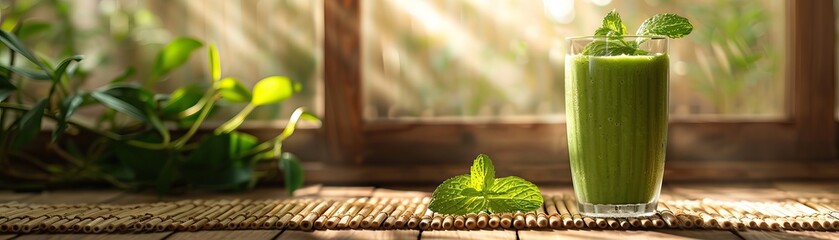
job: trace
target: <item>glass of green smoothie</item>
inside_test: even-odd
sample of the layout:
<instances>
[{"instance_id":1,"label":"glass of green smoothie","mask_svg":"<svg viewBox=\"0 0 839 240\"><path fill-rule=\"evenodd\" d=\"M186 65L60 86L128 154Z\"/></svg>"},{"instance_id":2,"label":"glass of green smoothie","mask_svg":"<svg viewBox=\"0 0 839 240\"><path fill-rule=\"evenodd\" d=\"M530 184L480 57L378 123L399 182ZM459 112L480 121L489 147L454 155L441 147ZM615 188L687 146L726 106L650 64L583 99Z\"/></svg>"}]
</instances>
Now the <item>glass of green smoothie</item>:
<instances>
[{"instance_id":1,"label":"glass of green smoothie","mask_svg":"<svg viewBox=\"0 0 839 240\"><path fill-rule=\"evenodd\" d=\"M570 48L566 60L565 88L568 142L574 188L581 214L594 217L635 217L652 215L655 211L663 177L668 115L668 75L669 64L667 52L668 39L664 37L646 36L629 36L621 37L624 42L641 43L638 48L647 53L636 55L594 56L583 54L585 47L597 41L606 41L607 36L569 38Z\"/></svg>"},{"instance_id":2,"label":"glass of green smoothie","mask_svg":"<svg viewBox=\"0 0 839 240\"><path fill-rule=\"evenodd\" d=\"M613 10L604 18L602 26L596 30L594 36L568 38L569 47L565 62L565 90L568 146L573 183L581 214L593 217L640 217L654 215L663 178L667 136L669 69L668 38L680 38L690 33L694 29L686 18L673 14L658 14L644 21L634 36L627 35L626 29L617 12Z\"/></svg>"}]
</instances>

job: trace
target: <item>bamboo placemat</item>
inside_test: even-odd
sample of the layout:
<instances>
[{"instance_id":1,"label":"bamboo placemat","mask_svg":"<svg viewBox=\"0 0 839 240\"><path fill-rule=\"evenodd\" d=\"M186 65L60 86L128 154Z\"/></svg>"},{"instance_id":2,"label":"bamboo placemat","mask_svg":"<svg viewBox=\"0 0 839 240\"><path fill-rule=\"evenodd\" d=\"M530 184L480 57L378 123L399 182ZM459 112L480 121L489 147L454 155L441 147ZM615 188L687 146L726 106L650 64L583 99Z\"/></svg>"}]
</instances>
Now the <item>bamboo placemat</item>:
<instances>
[{"instance_id":1,"label":"bamboo placemat","mask_svg":"<svg viewBox=\"0 0 839 240\"><path fill-rule=\"evenodd\" d=\"M82 232L87 233L153 231L190 231L224 229L276 229L311 230L334 229L411 229L434 230L463 229L561 229L565 228L590 229L643 229L648 228L796 230L839 231L839 201L827 199L803 199L769 202L698 200L669 200L659 203L656 215L646 218L591 218L580 215L572 196L548 195L543 208L529 212L490 214L485 213L461 215L449 215L434 213L426 208L430 198L369 198L321 199L303 198L275 200L187 200L178 202L122 205L96 204L44 204L8 203L0 204L0 232L24 233L35 232Z\"/></svg>"}]
</instances>

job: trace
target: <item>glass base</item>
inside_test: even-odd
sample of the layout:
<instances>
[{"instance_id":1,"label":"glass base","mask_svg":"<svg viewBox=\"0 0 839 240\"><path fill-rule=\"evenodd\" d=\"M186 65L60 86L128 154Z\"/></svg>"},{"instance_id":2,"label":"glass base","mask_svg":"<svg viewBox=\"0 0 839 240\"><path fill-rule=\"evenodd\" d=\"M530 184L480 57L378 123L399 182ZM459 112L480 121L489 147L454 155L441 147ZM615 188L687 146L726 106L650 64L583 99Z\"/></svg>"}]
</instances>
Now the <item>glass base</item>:
<instances>
[{"instance_id":1,"label":"glass base","mask_svg":"<svg viewBox=\"0 0 839 240\"><path fill-rule=\"evenodd\" d=\"M600 204L578 203L579 211L583 216L603 218L623 218L646 217L653 216L656 212L657 201L652 203L640 204Z\"/></svg>"}]
</instances>

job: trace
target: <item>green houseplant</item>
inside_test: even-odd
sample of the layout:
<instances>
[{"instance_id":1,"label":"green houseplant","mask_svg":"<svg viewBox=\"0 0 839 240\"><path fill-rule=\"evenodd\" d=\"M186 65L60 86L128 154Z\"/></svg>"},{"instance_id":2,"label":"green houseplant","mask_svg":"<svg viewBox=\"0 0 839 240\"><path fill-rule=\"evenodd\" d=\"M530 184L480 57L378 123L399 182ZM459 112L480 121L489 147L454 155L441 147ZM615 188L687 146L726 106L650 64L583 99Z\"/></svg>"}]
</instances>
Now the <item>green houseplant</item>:
<instances>
[{"instance_id":1,"label":"green houseplant","mask_svg":"<svg viewBox=\"0 0 839 240\"><path fill-rule=\"evenodd\" d=\"M118 187L131 188L153 187L161 194L169 193L173 186L191 186L222 190L239 190L252 188L262 174L255 169L258 162L275 161L284 175L286 187L290 194L303 184L303 172L296 155L282 151L282 142L293 134L298 122L303 119L319 122L318 118L301 108L295 109L285 129L274 138L260 143L256 137L236 130L253 110L260 106L284 101L300 90L300 85L285 77L273 76L262 79L251 90L234 78L222 78L218 53L214 45L207 46L211 81L183 86L170 93L155 93L151 90L155 83L186 62L191 54L205 45L201 41L189 38L177 38L164 47L157 55L150 78L140 83L131 80L133 74L130 70L101 87L86 91L73 84L74 65L83 60L83 56L71 56L55 63L37 56L12 33L0 30L0 41L8 50L8 61L0 63L0 182L4 188L25 188L27 183L36 183L40 186L77 181L106 181ZM200 128L209 115L213 114L218 101L246 105L241 111L209 134L197 136ZM23 153L24 148L31 145L42 129L43 118L56 123L46 148L60 157L56 160L32 158ZM105 108L93 125L73 120L72 116L81 108ZM48 92L40 96L24 96L20 88L28 82L48 82ZM67 132L87 132L95 137L88 143L80 143L65 136ZM33 167L39 174L29 174L19 168L21 161Z\"/></svg>"}]
</instances>

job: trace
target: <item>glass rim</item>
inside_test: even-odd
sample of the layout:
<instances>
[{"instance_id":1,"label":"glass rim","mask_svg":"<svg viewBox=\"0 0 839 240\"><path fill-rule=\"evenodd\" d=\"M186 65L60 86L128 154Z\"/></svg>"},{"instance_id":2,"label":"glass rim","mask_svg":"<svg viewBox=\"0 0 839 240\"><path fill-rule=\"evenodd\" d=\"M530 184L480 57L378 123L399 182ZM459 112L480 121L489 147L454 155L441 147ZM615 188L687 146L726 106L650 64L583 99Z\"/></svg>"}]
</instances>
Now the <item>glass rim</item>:
<instances>
[{"instance_id":1,"label":"glass rim","mask_svg":"<svg viewBox=\"0 0 839 240\"><path fill-rule=\"evenodd\" d=\"M669 38L665 36L653 35L626 35L617 37L611 36L603 36L590 35L586 36L580 36L566 37L566 40L570 41L577 40L594 40L598 39L617 38L625 39L628 38L647 38L651 40L656 40L669 39Z\"/></svg>"}]
</instances>

